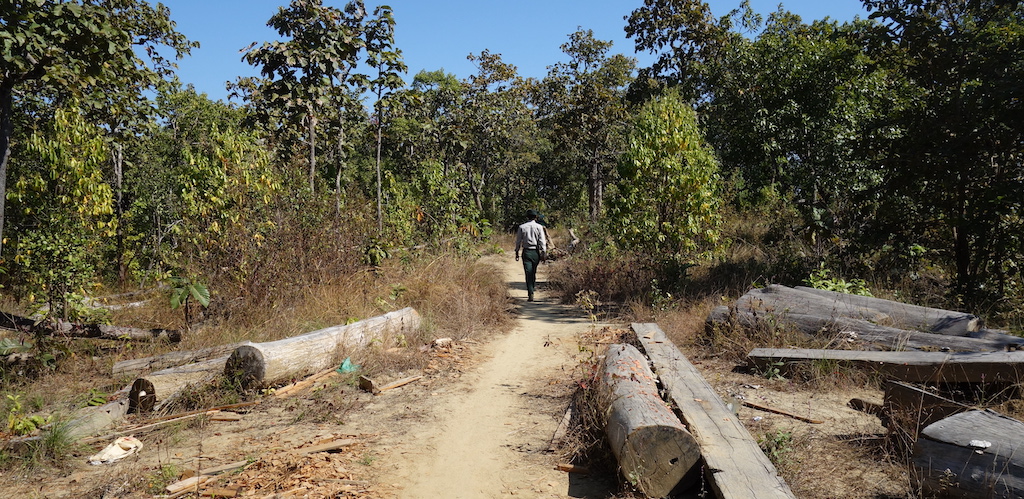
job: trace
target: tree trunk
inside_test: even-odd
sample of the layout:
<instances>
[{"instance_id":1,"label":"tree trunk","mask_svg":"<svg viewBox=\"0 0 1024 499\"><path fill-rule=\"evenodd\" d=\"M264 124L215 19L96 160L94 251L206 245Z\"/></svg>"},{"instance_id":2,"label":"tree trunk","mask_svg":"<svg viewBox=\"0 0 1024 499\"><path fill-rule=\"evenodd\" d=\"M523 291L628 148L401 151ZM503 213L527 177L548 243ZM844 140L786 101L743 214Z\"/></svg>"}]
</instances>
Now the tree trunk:
<instances>
[{"instance_id":1,"label":"tree trunk","mask_svg":"<svg viewBox=\"0 0 1024 499\"><path fill-rule=\"evenodd\" d=\"M616 344L609 347L606 356L602 381L602 399L607 401L605 432L613 452L616 456L623 476L649 497L664 497L672 491L700 458L700 451L695 440L659 396L654 376L647 364L647 359L631 345Z\"/></svg>"},{"instance_id":2,"label":"tree trunk","mask_svg":"<svg viewBox=\"0 0 1024 499\"><path fill-rule=\"evenodd\" d=\"M761 499L793 499L793 493L751 435L713 388L656 324L644 324L634 323L632 327L653 365L668 396L676 405L683 419L700 448L705 467L705 477L718 499L744 499L754 497Z\"/></svg>"},{"instance_id":3,"label":"tree trunk","mask_svg":"<svg viewBox=\"0 0 1024 499\"><path fill-rule=\"evenodd\" d=\"M0 260L2 260L5 223L6 187L8 165L11 152L10 147L10 142L13 132L13 101L13 82L6 80L0 83Z\"/></svg>"},{"instance_id":4,"label":"tree trunk","mask_svg":"<svg viewBox=\"0 0 1024 499\"><path fill-rule=\"evenodd\" d=\"M150 408L159 409L177 397L185 388L210 383L223 373L228 356L224 355L220 357L185 365L168 368L141 376L134 382L128 399L133 400L148 400L140 405L144 409ZM145 388L146 396L140 393Z\"/></svg>"},{"instance_id":5,"label":"tree trunk","mask_svg":"<svg viewBox=\"0 0 1024 499\"><path fill-rule=\"evenodd\" d=\"M872 297L847 294L799 286L794 288L798 291L813 294L832 301L837 307L841 304L862 307L880 312L886 316L882 324L907 329L917 329L931 333L961 336L968 336L981 330L983 321L977 316L970 314L909 304Z\"/></svg>"},{"instance_id":6,"label":"tree trunk","mask_svg":"<svg viewBox=\"0 0 1024 499\"><path fill-rule=\"evenodd\" d=\"M1024 428L1024 423L988 410L959 413L929 425L922 432L914 447L912 460L916 474L926 494L947 497L972 498L1017 498L1024 497Z\"/></svg>"},{"instance_id":7,"label":"tree trunk","mask_svg":"<svg viewBox=\"0 0 1024 499\"><path fill-rule=\"evenodd\" d=\"M285 339L263 343L248 343L238 347L231 354L224 368L224 372L227 377L240 383L245 388L261 387L299 377L303 375L323 370L340 362L339 357L345 349L365 346L373 339L391 335L402 335L411 336L420 326L420 316L413 308L407 308L344 326L336 326Z\"/></svg>"}]
</instances>

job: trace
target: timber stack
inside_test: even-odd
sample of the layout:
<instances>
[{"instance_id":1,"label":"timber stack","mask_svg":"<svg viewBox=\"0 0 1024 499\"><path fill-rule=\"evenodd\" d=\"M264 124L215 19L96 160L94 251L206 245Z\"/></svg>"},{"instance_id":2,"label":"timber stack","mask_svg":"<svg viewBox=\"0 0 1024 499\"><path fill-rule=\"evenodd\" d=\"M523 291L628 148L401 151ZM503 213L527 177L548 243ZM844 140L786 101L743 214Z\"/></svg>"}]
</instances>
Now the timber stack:
<instances>
[{"instance_id":1,"label":"timber stack","mask_svg":"<svg viewBox=\"0 0 1024 499\"><path fill-rule=\"evenodd\" d=\"M1017 395L1024 380L1024 339L1000 330L986 329L981 319L975 315L817 289L774 285L749 291L732 306L713 309L706 322L709 333L723 327L767 328L785 327L803 334L828 339L830 345L843 345L843 349L784 349L754 348L747 356L748 366L760 372L782 365L782 372L792 371L802 364L821 361L867 370L884 379L884 401L880 406L854 398L850 406L878 416L890 432L891 441L908 452L918 481L926 494L963 498L1024 497L1024 423L988 410L976 410L972 404L993 401L974 398L970 394L1000 394L1001 398Z\"/></svg>"}]
</instances>

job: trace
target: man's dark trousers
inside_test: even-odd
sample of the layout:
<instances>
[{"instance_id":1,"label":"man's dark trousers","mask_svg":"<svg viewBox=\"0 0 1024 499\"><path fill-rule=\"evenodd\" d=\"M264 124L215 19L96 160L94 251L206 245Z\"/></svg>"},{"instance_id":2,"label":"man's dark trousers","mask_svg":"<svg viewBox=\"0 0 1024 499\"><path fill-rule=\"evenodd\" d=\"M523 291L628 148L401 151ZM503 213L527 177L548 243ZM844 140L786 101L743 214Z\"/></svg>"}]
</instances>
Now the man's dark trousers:
<instances>
[{"instance_id":1,"label":"man's dark trousers","mask_svg":"<svg viewBox=\"0 0 1024 499\"><path fill-rule=\"evenodd\" d=\"M522 252L522 258L525 275L529 301L533 301L535 289L537 269L540 263L540 252L536 249L524 249Z\"/></svg>"}]
</instances>

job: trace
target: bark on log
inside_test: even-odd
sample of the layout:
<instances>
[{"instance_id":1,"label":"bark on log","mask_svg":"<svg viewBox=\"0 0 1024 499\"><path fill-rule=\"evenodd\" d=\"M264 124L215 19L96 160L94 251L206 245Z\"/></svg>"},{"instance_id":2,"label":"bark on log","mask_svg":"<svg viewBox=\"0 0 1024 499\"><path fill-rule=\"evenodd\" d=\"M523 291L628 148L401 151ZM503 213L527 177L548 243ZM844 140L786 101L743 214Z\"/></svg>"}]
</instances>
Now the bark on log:
<instances>
[{"instance_id":1,"label":"bark on log","mask_svg":"<svg viewBox=\"0 0 1024 499\"><path fill-rule=\"evenodd\" d=\"M635 348L629 345L617 344L609 346L605 361L602 388L602 399L607 401L605 432L623 476L649 497L663 497L671 492L700 458L700 449L692 436L659 396L653 375L644 356Z\"/></svg>"},{"instance_id":2,"label":"bark on log","mask_svg":"<svg viewBox=\"0 0 1024 499\"><path fill-rule=\"evenodd\" d=\"M872 297L847 294L807 287L797 286L795 290L817 295L833 301L876 310L887 316L888 320L880 324L893 326L903 329L915 329L933 333L958 336L967 336L971 333L981 331L983 323L981 319L973 314L926 307Z\"/></svg>"},{"instance_id":3,"label":"bark on log","mask_svg":"<svg viewBox=\"0 0 1024 499\"><path fill-rule=\"evenodd\" d=\"M681 412L684 421L699 445L705 464L706 478L719 499L744 499L754 497L761 499L793 499L793 493L751 435L707 381L676 347L656 324L644 324L634 323L632 327L650 358L664 387Z\"/></svg>"},{"instance_id":4,"label":"bark on log","mask_svg":"<svg viewBox=\"0 0 1024 499\"><path fill-rule=\"evenodd\" d=\"M757 368L765 369L775 362L793 363L820 360L836 361L866 368L888 377L911 382L956 383L1001 383L1016 384L1024 381L1024 351L1006 352L956 353L932 352L873 352L853 350L783 349L755 348L747 355L748 362Z\"/></svg>"},{"instance_id":5,"label":"bark on log","mask_svg":"<svg viewBox=\"0 0 1024 499\"><path fill-rule=\"evenodd\" d=\"M400 310L347 325L327 328L297 336L265 343L248 343L238 347L231 353L224 368L225 375L230 379L240 382L242 386L248 388L263 387L273 383L292 379L302 375L320 371L339 361L338 357L343 349L366 346L372 339L391 334L409 335L420 327L420 316L413 308Z\"/></svg>"},{"instance_id":6,"label":"bark on log","mask_svg":"<svg viewBox=\"0 0 1024 499\"><path fill-rule=\"evenodd\" d=\"M191 363L209 360L215 358L227 356L242 343L235 343L188 351L175 351L160 355L136 359L129 359L118 362L113 365L112 372L115 376L138 375L147 372L180 366Z\"/></svg>"},{"instance_id":7,"label":"bark on log","mask_svg":"<svg viewBox=\"0 0 1024 499\"><path fill-rule=\"evenodd\" d=\"M786 325L806 334L815 336L830 335L843 335L841 340L869 343L862 349L912 350L925 349L929 350L946 349L965 352L1002 351L1024 347L1024 338L1009 335L973 333L984 337L970 337L950 336L883 326L863 320L840 317L824 317L793 312L769 312L719 306L710 313L706 322L709 333L713 328L735 323L741 327L756 328L771 325Z\"/></svg>"},{"instance_id":8,"label":"bark on log","mask_svg":"<svg viewBox=\"0 0 1024 499\"><path fill-rule=\"evenodd\" d=\"M947 497L978 498L1024 498L1024 423L988 410L963 412L938 421L926 427L915 445L912 459L915 471L926 494Z\"/></svg>"},{"instance_id":9,"label":"bark on log","mask_svg":"<svg viewBox=\"0 0 1024 499\"><path fill-rule=\"evenodd\" d=\"M83 408L77 413L76 417L67 423L67 429L70 440L78 440L90 436L115 424L120 421L127 415L129 404L128 399L120 399L100 406Z\"/></svg>"}]
</instances>

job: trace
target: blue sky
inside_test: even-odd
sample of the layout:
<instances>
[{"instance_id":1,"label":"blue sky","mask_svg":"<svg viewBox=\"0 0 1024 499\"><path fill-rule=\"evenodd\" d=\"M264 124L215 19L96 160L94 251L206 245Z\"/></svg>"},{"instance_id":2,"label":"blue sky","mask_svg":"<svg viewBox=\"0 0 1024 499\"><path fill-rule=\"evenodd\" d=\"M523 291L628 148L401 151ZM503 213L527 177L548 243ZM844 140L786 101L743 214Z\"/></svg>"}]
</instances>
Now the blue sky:
<instances>
[{"instance_id":1,"label":"blue sky","mask_svg":"<svg viewBox=\"0 0 1024 499\"><path fill-rule=\"evenodd\" d=\"M521 75L541 78L547 73L547 67L565 59L560 47L577 28L591 29L598 39L614 41L612 52L638 57L641 67L652 60L645 54L635 54L632 40L625 39L623 18L642 5L643 0L400 0L380 1L366 0L368 10L379 4L391 5L396 21L396 43L409 67L408 82L418 71L443 69L461 79L477 72L465 56L486 50L501 54L504 61L516 65ZM266 26L266 21L288 0L161 0L168 6L180 32L202 45L191 56L179 62L179 78L214 99L227 99L225 83L241 76L258 75L258 70L242 62L240 50L254 43L278 39L277 33ZM784 7L809 21L826 17L841 21L851 20L856 16L867 17L860 0L794 0L782 3ZM739 5L739 0L709 1L714 15L721 16ZM752 9L763 14L774 12L780 3L776 1L751 0ZM342 0L325 0L325 4L342 8L346 2Z\"/></svg>"}]
</instances>

